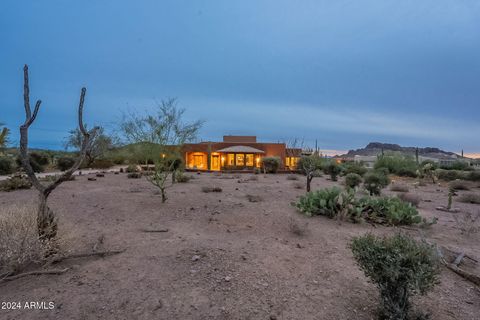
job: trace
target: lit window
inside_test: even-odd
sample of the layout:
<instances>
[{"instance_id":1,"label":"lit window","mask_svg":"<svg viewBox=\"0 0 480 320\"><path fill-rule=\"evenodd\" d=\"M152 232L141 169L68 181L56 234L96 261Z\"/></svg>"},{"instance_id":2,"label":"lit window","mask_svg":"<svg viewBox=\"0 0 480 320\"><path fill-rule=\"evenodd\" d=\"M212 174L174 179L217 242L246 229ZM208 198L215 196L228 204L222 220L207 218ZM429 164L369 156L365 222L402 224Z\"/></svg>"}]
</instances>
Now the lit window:
<instances>
[{"instance_id":1,"label":"lit window","mask_svg":"<svg viewBox=\"0 0 480 320\"><path fill-rule=\"evenodd\" d=\"M237 154L236 157L236 165L239 166L244 166L245 164L245 155L243 154Z\"/></svg>"},{"instance_id":2,"label":"lit window","mask_svg":"<svg viewBox=\"0 0 480 320\"><path fill-rule=\"evenodd\" d=\"M234 154L227 154L227 165L232 166L234 166L235 162L234 164Z\"/></svg>"},{"instance_id":3,"label":"lit window","mask_svg":"<svg viewBox=\"0 0 480 320\"><path fill-rule=\"evenodd\" d=\"M286 166L290 166L290 157L286 157Z\"/></svg>"},{"instance_id":4,"label":"lit window","mask_svg":"<svg viewBox=\"0 0 480 320\"><path fill-rule=\"evenodd\" d=\"M254 166L254 155L252 154L246 154L246 166Z\"/></svg>"}]
</instances>

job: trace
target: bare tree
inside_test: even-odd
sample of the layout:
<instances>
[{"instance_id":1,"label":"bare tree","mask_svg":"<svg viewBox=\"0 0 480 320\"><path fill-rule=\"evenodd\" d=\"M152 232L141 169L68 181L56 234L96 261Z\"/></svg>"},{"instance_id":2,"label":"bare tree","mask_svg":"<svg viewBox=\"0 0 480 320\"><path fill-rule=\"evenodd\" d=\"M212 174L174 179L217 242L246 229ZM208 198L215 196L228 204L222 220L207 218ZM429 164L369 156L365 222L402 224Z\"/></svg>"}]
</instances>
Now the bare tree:
<instances>
[{"instance_id":1,"label":"bare tree","mask_svg":"<svg viewBox=\"0 0 480 320\"><path fill-rule=\"evenodd\" d=\"M112 148L114 144L112 137L106 134L103 127L97 126L95 131L91 134L87 148L86 155L86 163L89 167L94 161L103 156L106 152ZM65 144L66 148L72 147L76 149L76 150L80 150L82 145L83 139L83 134L79 128L70 131Z\"/></svg>"},{"instance_id":2,"label":"bare tree","mask_svg":"<svg viewBox=\"0 0 480 320\"><path fill-rule=\"evenodd\" d=\"M175 174L181 161L180 151L184 143L192 141L196 138L197 134L203 123L202 121L196 121L188 124L184 123L182 119L185 109L178 108L176 99L170 99L166 100L162 100L158 107L158 111L156 114L143 116L134 115L126 116L121 124L121 128L127 141L131 143L142 143L144 152L144 158L154 161L155 166L155 170L152 176L147 176L148 181L160 189L163 203L167 200L166 192L166 188L170 186L168 182L170 176L172 177L171 182L175 183Z\"/></svg>"},{"instance_id":3,"label":"bare tree","mask_svg":"<svg viewBox=\"0 0 480 320\"><path fill-rule=\"evenodd\" d=\"M306 191L310 193L311 187L311 182L314 177L319 175L321 173L319 173L322 168L323 163L323 159L314 153L313 155L307 156L303 156L300 160L298 166L301 171L305 174L307 180L306 181Z\"/></svg>"},{"instance_id":4,"label":"bare tree","mask_svg":"<svg viewBox=\"0 0 480 320\"><path fill-rule=\"evenodd\" d=\"M78 111L78 123L79 129L83 136L80 153L73 166L61 175L53 182L47 185L41 184L35 175L29 160L28 147L28 131L31 124L35 121L41 104L41 100L37 100L32 114L30 104L28 70L28 66L24 65L24 105L26 117L24 124L20 126L20 154L22 165L28 177L39 193L39 204L37 214L37 226L39 238L43 240L50 240L56 237L57 231L57 219L53 211L48 207L47 202L48 197L55 188L65 181L69 180L72 175L78 168L84 159L86 154L90 136L95 133L95 128L90 131L86 130L83 123L83 108L86 89L82 87Z\"/></svg>"}]
</instances>

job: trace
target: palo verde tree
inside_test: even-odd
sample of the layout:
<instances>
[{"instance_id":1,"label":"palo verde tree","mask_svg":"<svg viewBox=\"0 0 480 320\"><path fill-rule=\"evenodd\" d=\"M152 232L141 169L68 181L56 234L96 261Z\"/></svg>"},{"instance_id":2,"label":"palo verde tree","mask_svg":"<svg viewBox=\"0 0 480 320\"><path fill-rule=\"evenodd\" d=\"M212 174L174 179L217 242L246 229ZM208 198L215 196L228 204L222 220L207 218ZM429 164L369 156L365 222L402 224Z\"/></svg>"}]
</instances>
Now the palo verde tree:
<instances>
[{"instance_id":1,"label":"palo verde tree","mask_svg":"<svg viewBox=\"0 0 480 320\"><path fill-rule=\"evenodd\" d=\"M303 173L306 177L306 191L310 193L311 187L311 182L314 177L319 175L323 165L323 159L316 154L311 155L307 156L302 156L298 164L298 167Z\"/></svg>"},{"instance_id":2,"label":"palo verde tree","mask_svg":"<svg viewBox=\"0 0 480 320\"><path fill-rule=\"evenodd\" d=\"M86 161L86 165L89 166L96 160L102 157L106 152L112 148L114 144L112 137L106 134L104 128L100 126L97 126L90 136L89 143L87 147L85 159ZM65 144L65 148L69 148L71 147L77 150L81 150L82 144L84 139L83 134L79 128L70 131Z\"/></svg>"},{"instance_id":3,"label":"palo verde tree","mask_svg":"<svg viewBox=\"0 0 480 320\"><path fill-rule=\"evenodd\" d=\"M79 129L83 136L79 155L72 167L61 175L54 181L47 185L41 184L35 175L34 171L29 161L28 142L28 130L36 118L41 104L41 100L37 100L32 114L30 104L28 70L28 66L24 65L24 105L26 117L24 124L20 126L20 157L22 165L28 177L39 193L39 204L37 214L37 226L39 238L46 241L54 239L57 233L57 219L53 211L48 207L47 202L48 197L55 188L65 181L69 180L73 173L77 170L84 159L89 145L90 136L94 134L95 130L87 131L83 123L83 112L84 100L86 92L85 88L81 89L80 101L78 108L78 123Z\"/></svg>"},{"instance_id":4,"label":"palo verde tree","mask_svg":"<svg viewBox=\"0 0 480 320\"><path fill-rule=\"evenodd\" d=\"M153 175L147 176L148 181L160 189L163 203L167 200L166 190L171 184L169 184L169 177L172 176L171 183L175 181L175 174L179 167L179 162L181 158L181 148L185 143L193 141L196 137L203 123L202 121L196 121L189 123L183 123L184 109L178 107L176 99L167 99L160 102L157 106L158 109L156 113L142 116L133 114L125 117L121 124L121 129L127 142L143 145L144 158L154 162L155 168Z\"/></svg>"}]
</instances>

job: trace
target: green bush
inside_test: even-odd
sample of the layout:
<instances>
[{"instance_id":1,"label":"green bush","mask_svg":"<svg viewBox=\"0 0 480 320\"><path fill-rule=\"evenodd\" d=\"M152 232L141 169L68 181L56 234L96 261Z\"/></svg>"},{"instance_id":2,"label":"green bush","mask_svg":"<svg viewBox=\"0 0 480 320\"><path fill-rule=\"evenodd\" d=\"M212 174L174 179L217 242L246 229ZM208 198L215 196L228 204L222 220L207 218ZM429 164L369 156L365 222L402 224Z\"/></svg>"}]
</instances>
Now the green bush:
<instances>
[{"instance_id":1,"label":"green bush","mask_svg":"<svg viewBox=\"0 0 480 320\"><path fill-rule=\"evenodd\" d=\"M265 157L263 158L262 159L262 166L267 173L276 173L278 170L281 164L281 159L278 157Z\"/></svg>"},{"instance_id":2,"label":"green bush","mask_svg":"<svg viewBox=\"0 0 480 320\"><path fill-rule=\"evenodd\" d=\"M325 164L324 163L323 169L324 173L330 175L332 181L337 181L337 177L341 172L342 170L340 166L333 160L332 160Z\"/></svg>"},{"instance_id":3,"label":"green bush","mask_svg":"<svg viewBox=\"0 0 480 320\"><path fill-rule=\"evenodd\" d=\"M369 191L370 195L378 195L381 193L381 189L385 188L390 182L388 176L381 171L379 170L374 170L376 171L371 171L365 174L364 179L364 186L367 191Z\"/></svg>"},{"instance_id":4,"label":"green bush","mask_svg":"<svg viewBox=\"0 0 480 320\"><path fill-rule=\"evenodd\" d=\"M464 180L468 178L471 173L457 170L452 170L439 169L435 170L435 173L439 180L440 179L446 181L460 180Z\"/></svg>"},{"instance_id":5,"label":"green bush","mask_svg":"<svg viewBox=\"0 0 480 320\"><path fill-rule=\"evenodd\" d=\"M468 174L467 179L467 180L474 181L480 181L480 170L474 170L476 171L472 171Z\"/></svg>"},{"instance_id":6,"label":"green bush","mask_svg":"<svg viewBox=\"0 0 480 320\"><path fill-rule=\"evenodd\" d=\"M74 166L75 160L75 159L68 157L62 157L57 159L56 166L59 170L64 171L68 170L69 169Z\"/></svg>"},{"instance_id":7,"label":"green bush","mask_svg":"<svg viewBox=\"0 0 480 320\"><path fill-rule=\"evenodd\" d=\"M129 165L126 169L125 171L128 173L132 173L140 171L138 169L138 166L136 165Z\"/></svg>"},{"instance_id":8,"label":"green bush","mask_svg":"<svg viewBox=\"0 0 480 320\"><path fill-rule=\"evenodd\" d=\"M93 169L106 169L110 168L114 165L113 161L112 161L108 159L97 159L93 161L90 166Z\"/></svg>"},{"instance_id":9,"label":"green bush","mask_svg":"<svg viewBox=\"0 0 480 320\"><path fill-rule=\"evenodd\" d=\"M395 225L409 225L419 223L421 222L421 217L416 209L413 205L402 200L396 197L385 197L375 198L367 197L359 200L358 207L360 207L362 218L368 221L380 224Z\"/></svg>"},{"instance_id":10,"label":"green bush","mask_svg":"<svg viewBox=\"0 0 480 320\"><path fill-rule=\"evenodd\" d=\"M8 175L13 173L14 171L14 167L12 161L7 157L0 157L0 175Z\"/></svg>"},{"instance_id":11,"label":"green bush","mask_svg":"<svg viewBox=\"0 0 480 320\"><path fill-rule=\"evenodd\" d=\"M191 176L184 174L186 173L181 172L177 172L175 177L177 182L182 183L186 183L190 181L191 177Z\"/></svg>"},{"instance_id":12,"label":"green bush","mask_svg":"<svg viewBox=\"0 0 480 320\"><path fill-rule=\"evenodd\" d=\"M345 185L349 188L353 189L360 185L362 181L362 177L359 174L355 173L348 173L345 177Z\"/></svg>"},{"instance_id":13,"label":"green bush","mask_svg":"<svg viewBox=\"0 0 480 320\"><path fill-rule=\"evenodd\" d=\"M0 181L0 191L5 191L7 192L22 189L29 189L33 186L32 185L30 181L27 177L18 175L16 175L6 180Z\"/></svg>"},{"instance_id":14,"label":"green bush","mask_svg":"<svg viewBox=\"0 0 480 320\"><path fill-rule=\"evenodd\" d=\"M380 290L382 309L381 319L403 320L408 318L411 307L410 297L417 294L423 295L429 291L438 283L439 275L439 266L434 249L426 243L417 242L409 236L398 234L389 238L382 238L370 234L354 238L351 245L353 255L359 267L365 274Z\"/></svg>"},{"instance_id":15,"label":"green bush","mask_svg":"<svg viewBox=\"0 0 480 320\"><path fill-rule=\"evenodd\" d=\"M30 155L30 159L31 159L37 163L39 165L43 167L48 165L49 163L49 158L46 154L38 152L31 152Z\"/></svg>"},{"instance_id":16,"label":"green bush","mask_svg":"<svg viewBox=\"0 0 480 320\"><path fill-rule=\"evenodd\" d=\"M375 163L374 168L376 170L383 168L387 169L389 173L395 174L400 176L417 177L417 171L418 167L414 159L411 157L392 155L386 155L384 156L380 156Z\"/></svg>"},{"instance_id":17,"label":"green bush","mask_svg":"<svg viewBox=\"0 0 480 320\"><path fill-rule=\"evenodd\" d=\"M36 162L34 158L30 156L29 159L30 164L34 172L39 173L44 171L44 170L43 166ZM23 169L22 163L20 157L17 157L16 159L16 163L18 167L22 167Z\"/></svg>"},{"instance_id":18,"label":"green bush","mask_svg":"<svg viewBox=\"0 0 480 320\"><path fill-rule=\"evenodd\" d=\"M299 211L303 213L308 216L322 215L331 218L335 217L341 209L339 202L339 197L342 192L342 190L336 187L327 188L308 193L305 195L301 196L296 205Z\"/></svg>"},{"instance_id":19,"label":"green bush","mask_svg":"<svg viewBox=\"0 0 480 320\"><path fill-rule=\"evenodd\" d=\"M368 169L360 163L354 162L347 162L343 164L342 165L342 174L345 175L349 174L350 173L354 173L359 175L362 176L368 171Z\"/></svg>"},{"instance_id":20,"label":"green bush","mask_svg":"<svg viewBox=\"0 0 480 320\"><path fill-rule=\"evenodd\" d=\"M470 171L475 170L466 162L460 161L456 161L450 164L440 166L441 169L448 170L468 171Z\"/></svg>"}]
</instances>

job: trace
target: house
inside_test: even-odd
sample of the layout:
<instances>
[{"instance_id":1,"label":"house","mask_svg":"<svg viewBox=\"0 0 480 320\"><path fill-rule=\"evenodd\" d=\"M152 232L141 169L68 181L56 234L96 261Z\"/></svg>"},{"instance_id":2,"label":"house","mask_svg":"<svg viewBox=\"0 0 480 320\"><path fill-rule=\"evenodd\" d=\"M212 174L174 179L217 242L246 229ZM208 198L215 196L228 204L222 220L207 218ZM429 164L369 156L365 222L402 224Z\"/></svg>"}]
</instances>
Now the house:
<instances>
[{"instance_id":1,"label":"house","mask_svg":"<svg viewBox=\"0 0 480 320\"><path fill-rule=\"evenodd\" d=\"M234 136L228 135L223 137L223 142L211 142L189 143L183 146L182 151L183 159L187 169L198 170L209 170L213 171L228 170L253 170L261 167L262 158L267 157L280 157L281 163L279 170L295 170L297 162L301 155L302 150L297 148L287 148L285 143L273 143L257 142L256 136Z\"/></svg>"}]
</instances>

